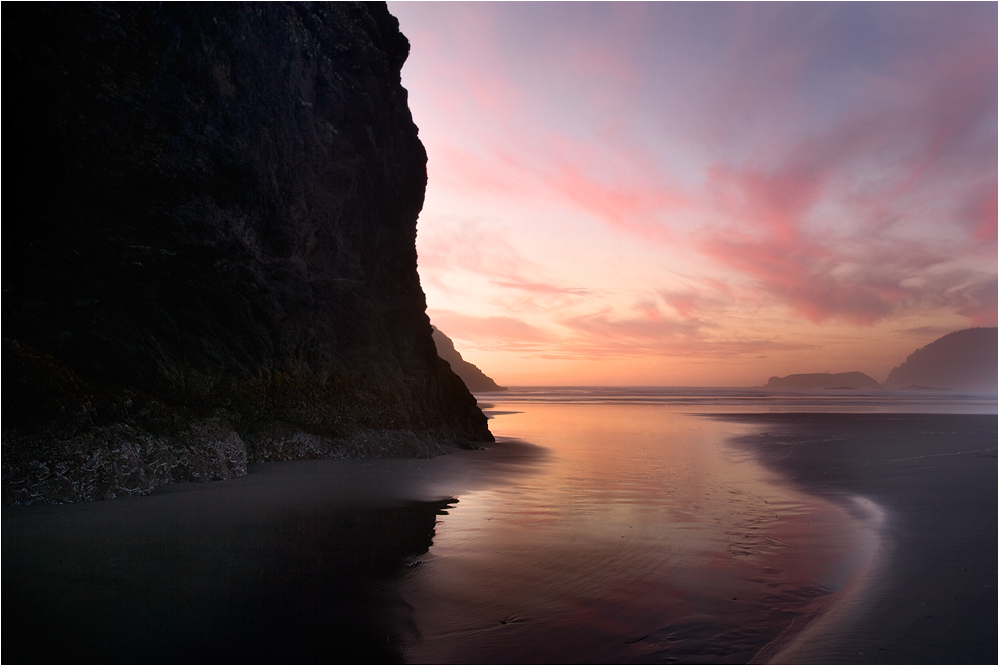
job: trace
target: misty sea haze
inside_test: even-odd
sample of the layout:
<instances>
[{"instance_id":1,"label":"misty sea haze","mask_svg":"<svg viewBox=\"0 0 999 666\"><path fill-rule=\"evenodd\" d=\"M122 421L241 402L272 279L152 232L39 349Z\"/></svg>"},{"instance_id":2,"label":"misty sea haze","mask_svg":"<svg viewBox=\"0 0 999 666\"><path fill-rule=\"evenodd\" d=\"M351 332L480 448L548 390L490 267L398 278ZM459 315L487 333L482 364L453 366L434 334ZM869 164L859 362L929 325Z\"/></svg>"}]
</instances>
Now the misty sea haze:
<instances>
[{"instance_id":1,"label":"misty sea haze","mask_svg":"<svg viewBox=\"0 0 999 666\"><path fill-rule=\"evenodd\" d=\"M505 392L477 394L481 403L528 404L558 403L563 404L645 404L669 407L686 405L694 413L739 412L844 412L993 414L997 413L997 393L928 389L893 390L871 389L771 389L765 388L624 386L620 387L582 386L562 387L511 387Z\"/></svg>"},{"instance_id":2,"label":"misty sea haze","mask_svg":"<svg viewBox=\"0 0 999 666\"><path fill-rule=\"evenodd\" d=\"M477 396L498 442L432 459L313 460L252 465L248 476L217 483L168 485L149 496L71 505L4 507L4 601L23 609L7 630L25 633L59 625L68 640L3 655L7 661L549 663L989 663L996 657L996 396L951 392L569 387L520 387Z\"/></svg>"}]
</instances>

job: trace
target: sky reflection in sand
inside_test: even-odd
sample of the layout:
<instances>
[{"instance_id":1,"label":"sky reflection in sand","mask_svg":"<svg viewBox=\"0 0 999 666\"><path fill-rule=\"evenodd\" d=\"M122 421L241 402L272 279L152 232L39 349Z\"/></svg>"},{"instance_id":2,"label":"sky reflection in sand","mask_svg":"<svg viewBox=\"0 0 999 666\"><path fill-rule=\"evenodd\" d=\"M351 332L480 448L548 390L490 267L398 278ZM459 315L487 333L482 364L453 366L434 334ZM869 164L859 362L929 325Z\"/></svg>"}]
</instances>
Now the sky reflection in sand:
<instances>
[{"instance_id":1,"label":"sky reflection in sand","mask_svg":"<svg viewBox=\"0 0 999 666\"><path fill-rule=\"evenodd\" d=\"M747 662L773 641L770 653L831 599L851 593L853 578L866 570L878 544L872 524L841 505L804 494L780 483L746 452L725 445L725 439L750 427L681 413L681 408L658 405L507 405L497 400L491 427L495 433L542 446L548 454L509 485L462 494L451 512L439 520L433 546L403 582L401 597L414 607L406 660L426 663L489 662Z\"/></svg>"}]
</instances>

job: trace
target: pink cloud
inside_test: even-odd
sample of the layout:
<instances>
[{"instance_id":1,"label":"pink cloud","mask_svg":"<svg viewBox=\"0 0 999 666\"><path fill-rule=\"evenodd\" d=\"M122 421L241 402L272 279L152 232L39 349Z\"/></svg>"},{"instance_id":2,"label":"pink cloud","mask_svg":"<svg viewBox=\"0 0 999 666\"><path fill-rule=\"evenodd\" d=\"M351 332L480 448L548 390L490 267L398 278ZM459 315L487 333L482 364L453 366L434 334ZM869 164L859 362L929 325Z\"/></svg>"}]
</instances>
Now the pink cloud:
<instances>
[{"instance_id":1,"label":"pink cloud","mask_svg":"<svg viewBox=\"0 0 999 666\"><path fill-rule=\"evenodd\" d=\"M490 283L495 286L532 292L548 294L565 294L583 296L591 293L589 289L574 287L567 287L543 283L522 281L511 279L512 280L494 281Z\"/></svg>"},{"instance_id":2,"label":"pink cloud","mask_svg":"<svg viewBox=\"0 0 999 666\"><path fill-rule=\"evenodd\" d=\"M963 272L927 271L965 253L976 257L995 249L995 151L969 152L967 146L992 106L980 94L980 86L959 75L957 84L944 76L926 91L907 109L894 109L892 114L857 116L794 145L780 159L742 166L720 165L710 171L710 190L725 225L700 236L696 244L704 254L754 280L773 295L816 323L836 318L868 326L900 310L934 303L978 320L954 293L944 294L939 286L965 276ZM951 240L943 242L933 234L902 239L890 229L899 221L910 223L921 216L944 230L969 225L972 235L991 242L991 248L965 244L951 232ZM818 232L813 225L823 205L838 203L848 225L841 230ZM974 172L992 173L989 187L965 183ZM861 180L855 174L880 163L879 179ZM932 206L933 219L921 210Z\"/></svg>"},{"instance_id":3,"label":"pink cloud","mask_svg":"<svg viewBox=\"0 0 999 666\"><path fill-rule=\"evenodd\" d=\"M523 258L513 244L509 242L504 228L483 222L468 220L441 220L433 226L433 231L421 234L418 244L421 278L448 292L453 291L447 282L463 280L461 272L476 274L486 279L490 285L497 288L481 297L514 312L556 309L592 295L591 289L547 279L543 268ZM426 220L422 223L425 229L431 222Z\"/></svg>"},{"instance_id":4,"label":"pink cloud","mask_svg":"<svg viewBox=\"0 0 999 666\"><path fill-rule=\"evenodd\" d=\"M512 164L496 156L485 158L464 149L458 149L446 144L437 145L433 156L428 163L430 178L439 175L465 191L472 190L486 193L503 198L528 198L536 193L535 181L520 164Z\"/></svg>"},{"instance_id":5,"label":"pink cloud","mask_svg":"<svg viewBox=\"0 0 999 666\"><path fill-rule=\"evenodd\" d=\"M715 314L730 307L734 301L731 290L725 285L719 283L708 289L701 289L689 288L683 291L663 290L659 292L660 297L669 306L684 320L690 322L701 322L702 317L711 314Z\"/></svg>"},{"instance_id":6,"label":"pink cloud","mask_svg":"<svg viewBox=\"0 0 999 666\"><path fill-rule=\"evenodd\" d=\"M867 326L903 310L938 307L967 316L975 322L993 316L980 289L952 287L956 281L988 282L987 273L969 277L965 271L941 268L959 256L980 257L995 253L996 225L995 92L995 39L990 42L957 40L952 48L905 54L881 76L855 80L855 90L867 101L808 135L794 136L801 129L792 124L769 143L757 143L750 161L720 163L709 172L708 206L716 206L722 225L695 237L696 247L711 258L758 283L766 291L816 323L836 318ZM820 232L813 226L828 205L838 205L844 228ZM793 90L802 71L792 56L784 75L777 77L785 92ZM771 99L754 92L752 103L768 113L785 106L784 98ZM922 231L904 238L890 231L899 222ZM963 227L968 228L968 243L957 232ZM712 123L725 123L727 119L708 116Z\"/></svg>"},{"instance_id":7,"label":"pink cloud","mask_svg":"<svg viewBox=\"0 0 999 666\"><path fill-rule=\"evenodd\" d=\"M434 309L428 311L432 323L453 339L461 341L465 347L485 351L523 352L537 354L540 358L570 360L596 360L614 357L638 357L642 356L711 358L753 356L781 351L810 349L811 345L794 342L727 335L706 338L701 324L653 317L614 317L609 310L559 319L558 325L567 331L559 334L527 323L517 318L504 316L478 317L451 311ZM655 304L644 304L653 309Z\"/></svg>"},{"instance_id":8,"label":"pink cloud","mask_svg":"<svg viewBox=\"0 0 999 666\"><path fill-rule=\"evenodd\" d=\"M658 322L662 321L663 317L656 304L651 301L642 301L635 305L635 309L647 318L653 321Z\"/></svg>"},{"instance_id":9,"label":"pink cloud","mask_svg":"<svg viewBox=\"0 0 999 666\"><path fill-rule=\"evenodd\" d=\"M786 227L778 227L774 234L758 238L732 231L726 236L708 236L700 244L700 250L720 263L758 281L769 294L790 305L810 320L817 323L836 318L860 324L872 324L889 315L907 291L900 286L901 280L912 273L905 266L913 261L913 255L889 264L872 265L862 257L851 256Z\"/></svg>"},{"instance_id":10,"label":"pink cloud","mask_svg":"<svg viewBox=\"0 0 999 666\"><path fill-rule=\"evenodd\" d=\"M701 322L681 321L664 317L614 317L608 310L561 319L557 322L571 331L571 335L563 339L562 349L581 358L593 359L616 356L701 357L739 356L780 351L807 349L811 345L756 338L742 338L737 335L708 336Z\"/></svg>"},{"instance_id":11,"label":"pink cloud","mask_svg":"<svg viewBox=\"0 0 999 666\"><path fill-rule=\"evenodd\" d=\"M593 356L612 355L674 354L681 347L693 340L701 338L701 327L698 323L671 319L663 316L652 302L639 302L635 308L643 317L614 317L609 308L593 313L563 318L557 322L573 333L566 341L566 347L577 353Z\"/></svg>"},{"instance_id":12,"label":"pink cloud","mask_svg":"<svg viewBox=\"0 0 999 666\"><path fill-rule=\"evenodd\" d=\"M432 323L452 339L461 340L478 349L527 351L551 348L558 338L550 332L527 323L517 318L502 316L478 317L450 311L433 309L428 311Z\"/></svg>"},{"instance_id":13,"label":"pink cloud","mask_svg":"<svg viewBox=\"0 0 999 666\"><path fill-rule=\"evenodd\" d=\"M509 242L505 230L497 225L473 220L442 219L433 221L421 220L418 241L419 262L421 270L426 269L430 272L459 268L501 279L510 279L528 268L528 264L520 255L519 251Z\"/></svg>"},{"instance_id":14,"label":"pink cloud","mask_svg":"<svg viewBox=\"0 0 999 666\"><path fill-rule=\"evenodd\" d=\"M972 238L976 241L983 242L995 246L997 242L997 221L999 221L999 202L995 188L995 183L991 183L991 195L987 192L977 201L969 203L969 209L968 213L969 225L972 231Z\"/></svg>"},{"instance_id":15,"label":"pink cloud","mask_svg":"<svg viewBox=\"0 0 999 666\"><path fill-rule=\"evenodd\" d=\"M634 183L629 185L607 184L600 179L585 174L571 162L561 162L554 170L543 176L545 183L553 190L584 210L620 229L657 242L675 242L675 234L662 222L663 214L689 208L690 202L686 195L673 187L663 184Z\"/></svg>"},{"instance_id":16,"label":"pink cloud","mask_svg":"<svg viewBox=\"0 0 999 666\"><path fill-rule=\"evenodd\" d=\"M464 191L474 190L509 200L522 200L529 206L534 201L560 199L616 228L659 242L675 242L675 236L663 221L668 214L691 209L693 202L689 196L662 176L650 158L631 149L622 138L619 143L595 145L590 142L568 139L551 134L541 142L528 136L513 135L487 157L448 145L439 146L435 151L436 158L431 160L431 179L439 174ZM537 159L538 154L547 155L544 159Z\"/></svg>"},{"instance_id":17,"label":"pink cloud","mask_svg":"<svg viewBox=\"0 0 999 666\"><path fill-rule=\"evenodd\" d=\"M855 53L850 21L861 21L858 7L807 9L791 6L748 6L726 10L718 47L707 48L666 24L663 17L698 18L694 9L665 7L654 31L648 21L660 8L613 10L619 31L579 19L583 34L552 29L553 42L518 36L496 18L506 11L492 6L482 9L484 26L451 21L458 39L477 34L472 58L460 59L443 39L435 49L439 74L424 74L422 94L436 113L429 143L431 180L462 192L548 205L568 205L634 237L660 244L670 252L698 251L715 262L737 291L719 280L716 290L682 289L662 293L664 307L650 303L629 318L561 320L579 340L602 341L611 330L641 338L686 335L718 310L765 301L783 303L812 322L840 320L868 326L898 314L934 308L960 314L977 323L995 318L994 273L954 268L960 258L994 257L997 231L995 132L995 39L965 39L934 27L948 22L948 9L877 8L877 20L933 35L937 42L885 33L892 48L861 44L868 52ZM498 291L487 297L512 311L552 309L552 298L585 298L590 290L558 281L485 234L469 234L458 244L442 239L421 241L421 270L460 268L480 274ZM674 77L668 57L650 66L659 53L702 56L685 60L691 72ZM672 141L693 156L689 165L654 154ZM689 235L670 225L680 216L713 224ZM651 31L656 48L646 52L631 46ZM643 135L653 123L640 124L661 115L661 135ZM674 30L659 40L659 28Z\"/></svg>"}]
</instances>

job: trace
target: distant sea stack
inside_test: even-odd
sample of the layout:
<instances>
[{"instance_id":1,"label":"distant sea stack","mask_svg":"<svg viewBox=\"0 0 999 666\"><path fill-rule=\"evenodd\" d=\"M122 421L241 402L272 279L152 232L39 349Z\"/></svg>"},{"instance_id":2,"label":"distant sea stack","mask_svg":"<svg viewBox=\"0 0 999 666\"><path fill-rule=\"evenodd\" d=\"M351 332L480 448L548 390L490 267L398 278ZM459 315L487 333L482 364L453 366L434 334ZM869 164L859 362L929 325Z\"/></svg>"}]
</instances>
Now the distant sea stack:
<instances>
[{"instance_id":1,"label":"distant sea stack","mask_svg":"<svg viewBox=\"0 0 999 666\"><path fill-rule=\"evenodd\" d=\"M924 387L996 392L999 379L997 371L997 348L999 341L998 329L993 327L964 329L944 336L910 354L904 362L893 369L885 383L885 387L894 388Z\"/></svg>"},{"instance_id":2,"label":"distant sea stack","mask_svg":"<svg viewBox=\"0 0 999 666\"><path fill-rule=\"evenodd\" d=\"M24 3L4 9L5 222L3 240L3 499L20 503L76 501L145 493L164 482L221 479L245 473L247 462L321 457L428 456L442 452L441 444L492 441L484 416L459 378L437 356L417 271L414 233L426 186L426 158L399 77L410 46L383 3Z\"/></svg>"},{"instance_id":3,"label":"distant sea stack","mask_svg":"<svg viewBox=\"0 0 999 666\"><path fill-rule=\"evenodd\" d=\"M503 391L508 389L497 385L495 381L483 373L477 366L464 360L461 355L455 348L452 340L437 328L433 326L433 338L437 348L438 355L448 363L453 371L461 378L470 391L477 392Z\"/></svg>"},{"instance_id":4,"label":"distant sea stack","mask_svg":"<svg viewBox=\"0 0 999 666\"><path fill-rule=\"evenodd\" d=\"M764 388L800 388L823 389L856 389L877 388L881 385L868 375L860 372L832 373L793 374L783 377L771 377Z\"/></svg>"}]
</instances>

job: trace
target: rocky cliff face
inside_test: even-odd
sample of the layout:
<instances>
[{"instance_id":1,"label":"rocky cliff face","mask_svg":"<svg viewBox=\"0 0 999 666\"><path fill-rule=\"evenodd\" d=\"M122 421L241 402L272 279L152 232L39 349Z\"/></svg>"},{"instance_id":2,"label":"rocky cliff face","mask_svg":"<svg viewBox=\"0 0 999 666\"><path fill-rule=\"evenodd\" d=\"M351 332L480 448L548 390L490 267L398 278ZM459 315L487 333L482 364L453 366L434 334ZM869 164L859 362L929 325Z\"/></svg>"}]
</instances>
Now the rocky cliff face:
<instances>
[{"instance_id":1,"label":"rocky cliff face","mask_svg":"<svg viewBox=\"0 0 999 666\"><path fill-rule=\"evenodd\" d=\"M965 329L946 335L915 351L900 365L893 369L885 383L886 388L907 388L911 386L993 392L997 391L997 344L999 340L999 329L993 327Z\"/></svg>"},{"instance_id":2,"label":"rocky cliff face","mask_svg":"<svg viewBox=\"0 0 999 666\"><path fill-rule=\"evenodd\" d=\"M433 455L442 443L491 440L484 417L463 384L436 355L416 267L415 226L426 183L426 156L408 109L399 73L410 46L383 4L52 3L10 6L4 12L5 222L3 240L4 375L3 464L5 496L16 501L71 501L145 492L165 481L227 478L245 472L246 461L360 455Z\"/></svg>"}]
</instances>

